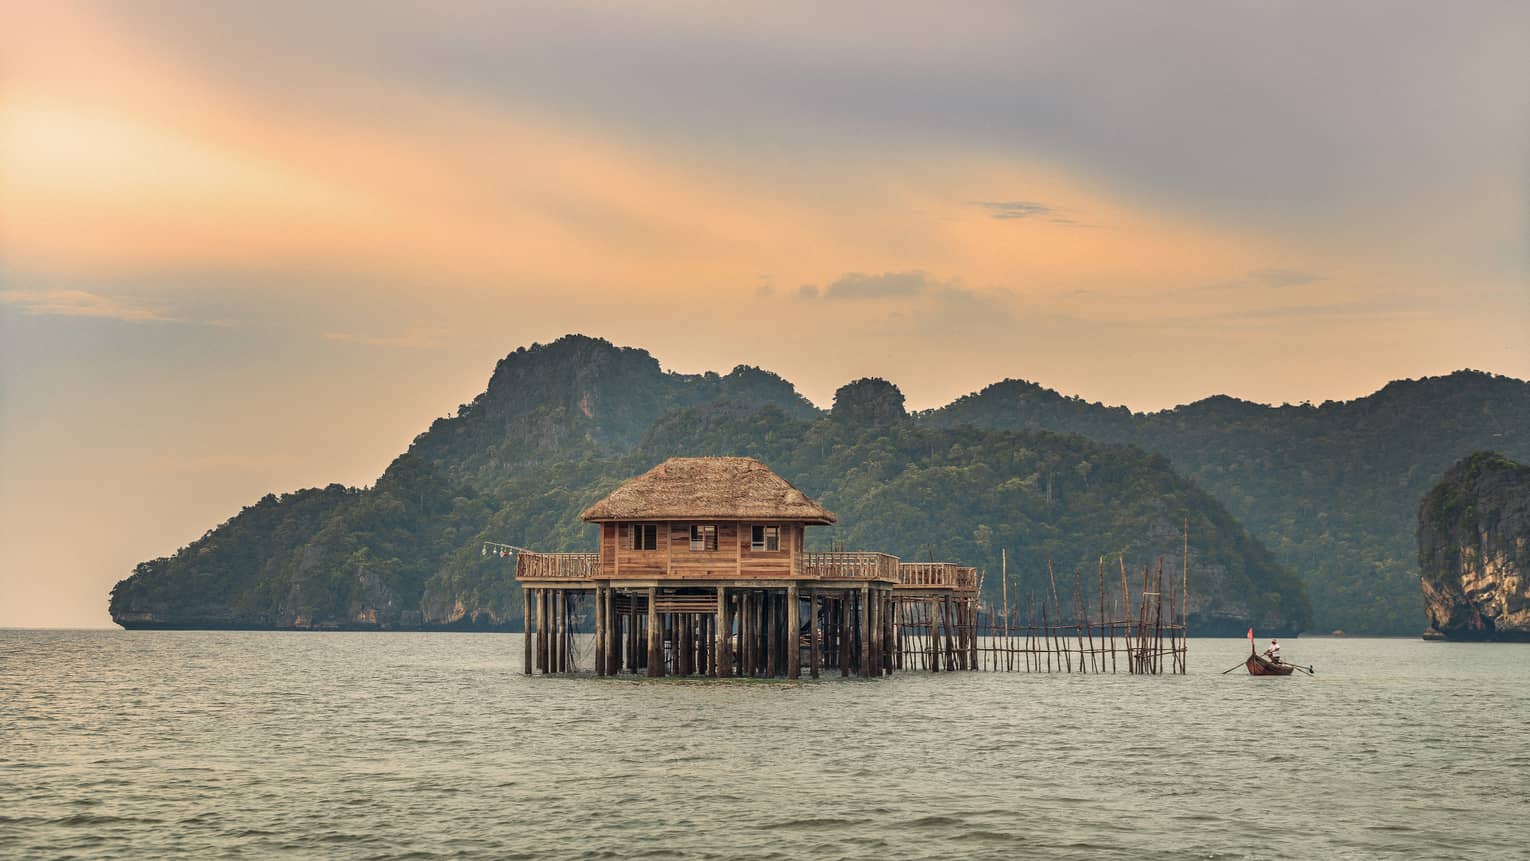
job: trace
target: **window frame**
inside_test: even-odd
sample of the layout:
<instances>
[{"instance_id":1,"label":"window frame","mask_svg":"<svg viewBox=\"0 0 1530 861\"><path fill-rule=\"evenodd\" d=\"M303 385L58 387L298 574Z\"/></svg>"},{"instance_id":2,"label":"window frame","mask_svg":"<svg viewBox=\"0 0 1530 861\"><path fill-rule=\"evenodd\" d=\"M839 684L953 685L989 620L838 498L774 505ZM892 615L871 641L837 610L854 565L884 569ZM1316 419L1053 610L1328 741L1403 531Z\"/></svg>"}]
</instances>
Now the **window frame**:
<instances>
[{"instance_id":1,"label":"window frame","mask_svg":"<svg viewBox=\"0 0 1530 861\"><path fill-rule=\"evenodd\" d=\"M651 552L657 550L658 523L629 523L627 526L626 549L638 552ZM651 536L651 547L649 540Z\"/></svg>"},{"instance_id":2,"label":"window frame","mask_svg":"<svg viewBox=\"0 0 1530 861\"><path fill-rule=\"evenodd\" d=\"M781 526L772 524L752 524L751 529L750 552L781 552ZM760 537L756 539L757 532Z\"/></svg>"},{"instance_id":3,"label":"window frame","mask_svg":"<svg viewBox=\"0 0 1530 861\"><path fill-rule=\"evenodd\" d=\"M689 546L691 552L716 552L719 546L718 537L718 527L714 524L691 524L689 530L690 539Z\"/></svg>"}]
</instances>

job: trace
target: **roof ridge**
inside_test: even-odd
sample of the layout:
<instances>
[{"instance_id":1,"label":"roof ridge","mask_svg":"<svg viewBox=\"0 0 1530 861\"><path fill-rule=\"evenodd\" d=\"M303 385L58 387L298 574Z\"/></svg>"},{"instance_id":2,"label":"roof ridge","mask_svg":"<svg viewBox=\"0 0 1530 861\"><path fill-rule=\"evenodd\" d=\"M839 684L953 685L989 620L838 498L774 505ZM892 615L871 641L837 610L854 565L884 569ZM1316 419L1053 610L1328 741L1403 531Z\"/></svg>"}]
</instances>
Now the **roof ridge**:
<instances>
[{"instance_id":1,"label":"roof ridge","mask_svg":"<svg viewBox=\"0 0 1530 861\"><path fill-rule=\"evenodd\" d=\"M580 518L587 521L642 519L664 519L677 520L707 518L723 520L767 519L800 521L825 524L834 523L836 516L754 456L703 456L699 457L671 457L626 482L582 513Z\"/></svg>"}]
</instances>

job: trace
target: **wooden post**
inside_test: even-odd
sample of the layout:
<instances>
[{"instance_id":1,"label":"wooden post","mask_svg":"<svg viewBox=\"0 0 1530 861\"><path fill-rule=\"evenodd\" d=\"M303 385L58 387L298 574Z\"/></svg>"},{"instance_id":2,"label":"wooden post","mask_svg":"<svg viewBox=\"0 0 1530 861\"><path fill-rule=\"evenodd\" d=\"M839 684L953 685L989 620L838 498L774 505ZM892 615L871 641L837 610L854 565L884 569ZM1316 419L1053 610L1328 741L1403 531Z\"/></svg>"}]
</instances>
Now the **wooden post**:
<instances>
[{"instance_id":1,"label":"wooden post","mask_svg":"<svg viewBox=\"0 0 1530 861\"><path fill-rule=\"evenodd\" d=\"M800 679L801 662L800 657L800 602L797 584L793 582L787 588L787 646L786 650L787 662L787 674L790 679Z\"/></svg>"},{"instance_id":2,"label":"wooden post","mask_svg":"<svg viewBox=\"0 0 1530 861\"><path fill-rule=\"evenodd\" d=\"M690 614L686 613L674 613L672 617L672 624L674 631L675 653L675 674L682 676L690 675L693 655L692 650Z\"/></svg>"},{"instance_id":3,"label":"wooden post","mask_svg":"<svg viewBox=\"0 0 1530 861\"><path fill-rule=\"evenodd\" d=\"M957 626L953 604L952 596L948 594L942 598L942 622L945 633L945 663L948 671L955 671L962 668L958 661L958 651L955 641L958 632L954 630Z\"/></svg>"},{"instance_id":4,"label":"wooden post","mask_svg":"<svg viewBox=\"0 0 1530 861\"><path fill-rule=\"evenodd\" d=\"M739 649L740 653L739 676L752 677L754 668L755 630L753 610L754 602L751 590L746 589L739 592L738 599L739 625Z\"/></svg>"},{"instance_id":5,"label":"wooden post","mask_svg":"<svg viewBox=\"0 0 1530 861\"><path fill-rule=\"evenodd\" d=\"M619 675L622 670L622 647L623 643L621 618L617 610L616 590L609 585L606 590L607 606L607 674L613 676Z\"/></svg>"},{"instance_id":6,"label":"wooden post","mask_svg":"<svg viewBox=\"0 0 1530 861\"><path fill-rule=\"evenodd\" d=\"M880 587L875 587L871 591L871 603L875 610L872 614L877 620L877 629L872 637L872 649L877 655L877 666L875 670L879 676L887 676L887 605Z\"/></svg>"},{"instance_id":7,"label":"wooden post","mask_svg":"<svg viewBox=\"0 0 1530 861\"><path fill-rule=\"evenodd\" d=\"M1157 569L1156 588L1158 593L1155 600L1155 650L1154 673L1162 673L1163 598L1163 583L1164 565L1163 560L1160 556Z\"/></svg>"},{"instance_id":8,"label":"wooden post","mask_svg":"<svg viewBox=\"0 0 1530 861\"><path fill-rule=\"evenodd\" d=\"M863 585L856 594L857 608L856 618L859 649L859 674L863 677L871 677L871 628L869 616L869 587Z\"/></svg>"},{"instance_id":9,"label":"wooden post","mask_svg":"<svg viewBox=\"0 0 1530 861\"><path fill-rule=\"evenodd\" d=\"M1004 664L1005 670L1013 671L1012 653L1010 643L1010 611L1007 593L1007 548L1001 548L1001 583L1004 620L1003 624Z\"/></svg>"},{"instance_id":10,"label":"wooden post","mask_svg":"<svg viewBox=\"0 0 1530 861\"><path fill-rule=\"evenodd\" d=\"M1052 599L1052 607L1057 616L1059 630L1055 636L1055 640L1059 653L1060 660L1064 663L1068 672L1072 672L1071 652L1066 647L1065 633L1062 624L1061 606L1057 591L1051 560L1048 559L1048 570Z\"/></svg>"},{"instance_id":11,"label":"wooden post","mask_svg":"<svg viewBox=\"0 0 1530 861\"><path fill-rule=\"evenodd\" d=\"M603 589L597 583L594 596L595 610L595 621L594 666L597 676L605 675L605 661L604 623L605 613Z\"/></svg>"},{"instance_id":12,"label":"wooden post","mask_svg":"<svg viewBox=\"0 0 1530 861\"><path fill-rule=\"evenodd\" d=\"M819 599L817 589L814 587L809 590L809 603L810 677L814 679L819 678L820 670L819 615Z\"/></svg>"},{"instance_id":13,"label":"wooden post","mask_svg":"<svg viewBox=\"0 0 1530 861\"><path fill-rule=\"evenodd\" d=\"M606 676L614 676L621 671L621 631L620 622L617 621L617 591L606 585Z\"/></svg>"},{"instance_id":14,"label":"wooden post","mask_svg":"<svg viewBox=\"0 0 1530 861\"><path fill-rule=\"evenodd\" d=\"M559 641L557 654L558 654L559 673L566 673L571 669L572 663L569 653L569 618L570 596L568 590L558 590L558 613L557 624Z\"/></svg>"},{"instance_id":15,"label":"wooden post","mask_svg":"<svg viewBox=\"0 0 1530 861\"><path fill-rule=\"evenodd\" d=\"M1093 669L1086 669L1084 637L1084 630L1087 625L1087 615L1082 597L1081 578L1081 573L1076 567L1075 572L1075 623L1077 639L1080 653L1080 672L1089 672ZM1089 664L1093 664L1092 633L1090 637Z\"/></svg>"},{"instance_id":16,"label":"wooden post","mask_svg":"<svg viewBox=\"0 0 1530 861\"><path fill-rule=\"evenodd\" d=\"M547 613L546 589L536 589L536 665L538 671L545 674L547 670L547 639L546 635Z\"/></svg>"},{"instance_id":17,"label":"wooden post","mask_svg":"<svg viewBox=\"0 0 1530 861\"><path fill-rule=\"evenodd\" d=\"M647 677L658 677L664 674L662 664L663 659L661 638L662 632L659 622L657 606L657 588L649 587L647 594Z\"/></svg>"},{"instance_id":18,"label":"wooden post","mask_svg":"<svg viewBox=\"0 0 1530 861\"><path fill-rule=\"evenodd\" d=\"M523 601L523 637L524 659L524 675L531 675L533 671L532 626L531 599L531 590L522 587Z\"/></svg>"},{"instance_id":19,"label":"wooden post","mask_svg":"<svg viewBox=\"0 0 1530 861\"><path fill-rule=\"evenodd\" d=\"M561 614L563 594L563 590L549 590L549 609L550 623L549 627L550 643L549 654L550 672L555 673L562 673L561 655L562 637Z\"/></svg>"},{"instance_id":20,"label":"wooden post","mask_svg":"<svg viewBox=\"0 0 1530 861\"><path fill-rule=\"evenodd\" d=\"M962 662L964 670L971 671L976 670L973 650L975 643L975 602L969 597L962 597L960 601L961 635L959 646L962 652Z\"/></svg>"},{"instance_id":21,"label":"wooden post","mask_svg":"<svg viewBox=\"0 0 1530 861\"><path fill-rule=\"evenodd\" d=\"M1186 518L1184 524L1183 566L1182 575L1181 612L1181 632L1183 651L1180 663L1180 673L1188 673L1188 518Z\"/></svg>"},{"instance_id":22,"label":"wooden post","mask_svg":"<svg viewBox=\"0 0 1530 861\"><path fill-rule=\"evenodd\" d=\"M627 632L626 643L627 664L630 672L636 674L643 662L644 652L639 651L639 618L637 614L637 604L638 596L635 591L628 591L628 607L625 615Z\"/></svg>"},{"instance_id":23,"label":"wooden post","mask_svg":"<svg viewBox=\"0 0 1530 861\"><path fill-rule=\"evenodd\" d=\"M841 589L838 601L838 632L834 639L835 643L840 651L840 676L845 677L851 675L851 606L851 592L847 589Z\"/></svg>"},{"instance_id":24,"label":"wooden post","mask_svg":"<svg viewBox=\"0 0 1530 861\"><path fill-rule=\"evenodd\" d=\"M764 594L765 600L764 604L767 618L765 627L767 647L766 652L766 675L771 678L780 676L780 668L778 659L781 634L778 608L779 596L772 591L767 590Z\"/></svg>"},{"instance_id":25,"label":"wooden post","mask_svg":"<svg viewBox=\"0 0 1530 861\"><path fill-rule=\"evenodd\" d=\"M715 642L713 658L712 673L714 677L724 678L729 675L728 656L727 591L725 586L717 586L717 596Z\"/></svg>"},{"instance_id":26,"label":"wooden post","mask_svg":"<svg viewBox=\"0 0 1530 861\"><path fill-rule=\"evenodd\" d=\"M895 661L895 640L892 621L892 613L891 590L878 589L874 592L878 606L877 610L879 639L878 649L879 659L879 670L882 675L891 675Z\"/></svg>"},{"instance_id":27,"label":"wooden post","mask_svg":"<svg viewBox=\"0 0 1530 861\"><path fill-rule=\"evenodd\" d=\"M941 615L940 610L942 598L931 598L926 600L926 606L929 610L930 622L930 671L937 674L941 669Z\"/></svg>"},{"instance_id":28,"label":"wooden post","mask_svg":"<svg viewBox=\"0 0 1530 861\"><path fill-rule=\"evenodd\" d=\"M1120 616L1125 649L1128 657L1128 673L1136 673L1133 659L1133 641L1128 616L1130 612L1129 587L1126 570L1124 566L1124 556L1119 556L1118 561L1120 566L1121 588L1121 605Z\"/></svg>"}]
</instances>

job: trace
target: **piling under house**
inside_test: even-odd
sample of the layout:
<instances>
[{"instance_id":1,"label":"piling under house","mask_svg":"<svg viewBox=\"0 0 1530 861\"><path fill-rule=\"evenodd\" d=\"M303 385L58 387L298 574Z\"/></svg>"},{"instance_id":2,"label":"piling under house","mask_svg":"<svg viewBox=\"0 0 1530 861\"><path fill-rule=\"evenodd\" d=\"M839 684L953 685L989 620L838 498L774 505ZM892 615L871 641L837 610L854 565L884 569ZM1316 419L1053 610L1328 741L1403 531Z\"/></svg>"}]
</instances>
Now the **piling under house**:
<instances>
[{"instance_id":1,"label":"piling under house","mask_svg":"<svg viewBox=\"0 0 1530 861\"><path fill-rule=\"evenodd\" d=\"M1010 669L1041 667L1040 652L1057 652L1057 667L1064 667L1065 626L1078 633L1078 666L1084 670L1084 618L1071 627L1044 617L1044 631L1020 620L1019 606L982 609L978 571L949 562L903 562L893 555L872 551L807 551L807 529L835 523L836 516L753 457L672 458L624 484L583 512L580 518L599 527L599 550L594 553L541 553L510 545L487 543L483 552L515 557L516 577L525 595L524 671L548 674L588 670L575 635L576 621L593 622L593 669L597 675L799 677L837 671L840 675L881 676L900 669L945 670ZM1103 668L1106 626L1130 628L1128 621L1101 622L1090 623L1089 665ZM1183 667L1172 610L1167 628L1159 617L1152 649L1164 654L1159 632L1169 632L1174 669ZM1134 647L1149 648L1140 629ZM1100 627L1097 664L1093 631Z\"/></svg>"}]
</instances>

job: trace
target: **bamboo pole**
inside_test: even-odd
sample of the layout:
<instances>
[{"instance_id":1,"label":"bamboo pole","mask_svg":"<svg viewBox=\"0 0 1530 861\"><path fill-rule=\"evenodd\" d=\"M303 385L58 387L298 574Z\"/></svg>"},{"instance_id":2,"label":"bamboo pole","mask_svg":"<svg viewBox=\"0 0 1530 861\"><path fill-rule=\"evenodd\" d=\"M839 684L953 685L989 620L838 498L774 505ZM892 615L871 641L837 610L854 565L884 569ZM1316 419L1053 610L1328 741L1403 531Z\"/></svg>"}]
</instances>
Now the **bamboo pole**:
<instances>
[{"instance_id":1,"label":"bamboo pole","mask_svg":"<svg viewBox=\"0 0 1530 861\"><path fill-rule=\"evenodd\" d=\"M1150 577L1151 565L1144 565L1142 576L1142 586L1139 603L1137 639L1139 644L1141 653L1139 657L1142 672L1146 673L1151 671L1147 659L1151 649L1147 643L1148 631L1147 627L1149 590L1151 583Z\"/></svg>"},{"instance_id":2,"label":"bamboo pole","mask_svg":"<svg viewBox=\"0 0 1530 861\"><path fill-rule=\"evenodd\" d=\"M1122 586L1120 615L1125 648L1128 658L1128 672L1134 674L1136 671L1133 659L1134 649L1131 627L1128 620L1130 609L1129 584L1126 570L1124 566L1124 554L1117 557L1120 565L1121 588Z\"/></svg>"},{"instance_id":3,"label":"bamboo pole","mask_svg":"<svg viewBox=\"0 0 1530 861\"><path fill-rule=\"evenodd\" d=\"M1080 655L1080 673L1092 671L1085 669L1086 665L1084 650L1085 643L1084 636L1084 629L1087 623L1087 614L1083 605L1081 581L1081 573L1075 568L1075 594L1074 598L1075 620L1075 629ZM1092 634L1089 658L1089 664L1093 663L1092 642Z\"/></svg>"},{"instance_id":4,"label":"bamboo pole","mask_svg":"<svg viewBox=\"0 0 1530 861\"><path fill-rule=\"evenodd\" d=\"M1108 620L1106 613L1106 599L1103 572L1103 556L1100 556L1098 563L1099 619L1101 631L1100 644L1102 651L1100 658L1100 668L1103 673L1105 661L1103 651L1105 647L1106 631ZM1112 662L1111 672L1114 673L1114 645L1112 637L1110 650Z\"/></svg>"},{"instance_id":5,"label":"bamboo pole","mask_svg":"<svg viewBox=\"0 0 1530 861\"><path fill-rule=\"evenodd\" d=\"M1149 623L1152 629L1154 645L1153 660L1153 671L1156 675L1161 672L1162 642L1162 631L1161 626L1163 593L1161 589L1163 564L1160 558L1152 576L1155 593Z\"/></svg>"},{"instance_id":6,"label":"bamboo pole","mask_svg":"<svg viewBox=\"0 0 1530 861\"><path fill-rule=\"evenodd\" d=\"M1053 608L1058 614L1059 628L1061 624L1061 606L1057 591L1051 558L1048 558L1048 572L1051 590ZM1060 662L1064 660L1068 672L1072 672L1071 656L1064 646L1063 636L1060 632L1053 638L1058 648ZM1043 608L1045 616L1045 604Z\"/></svg>"},{"instance_id":7,"label":"bamboo pole","mask_svg":"<svg viewBox=\"0 0 1530 861\"><path fill-rule=\"evenodd\" d=\"M1188 669L1188 516L1184 522L1183 562L1182 579L1181 612L1181 628L1183 643L1183 653L1181 659L1181 673L1187 673Z\"/></svg>"},{"instance_id":8,"label":"bamboo pole","mask_svg":"<svg viewBox=\"0 0 1530 861\"><path fill-rule=\"evenodd\" d=\"M1013 671L1012 653L1010 651L1010 609L1007 588L1007 548L1001 548L1001 586L1003 598L1003 611L1004 615L1003 632L1005 655L1004 663L1006 670Z\"/></svg>"}]
</instances>

